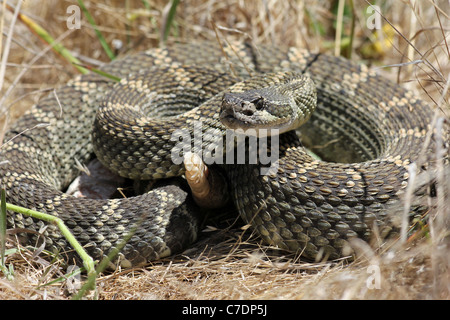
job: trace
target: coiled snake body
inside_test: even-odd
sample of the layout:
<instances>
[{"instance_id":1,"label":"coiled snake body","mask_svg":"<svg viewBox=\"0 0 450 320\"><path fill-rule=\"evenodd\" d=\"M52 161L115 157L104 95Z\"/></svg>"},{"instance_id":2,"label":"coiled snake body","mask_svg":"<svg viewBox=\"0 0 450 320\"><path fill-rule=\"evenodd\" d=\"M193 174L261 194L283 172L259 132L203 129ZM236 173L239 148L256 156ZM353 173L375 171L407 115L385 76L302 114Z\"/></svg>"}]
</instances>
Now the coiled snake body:
<instances>
[{"instance_id":1,"label":"coiled snake body","mask_svg":"<svg viewBox=\"0 0 450 320\"><path fill-rule=\"evenodd\" d=\"M378 76L374 72L343 59L296 49L281 50L269 47L254 48L246 44L239 44L222 52L216 44L178 44L165 49L153 49L105 65L101 70L122 78L149 68L146 77L164 76L165 89L158 89L158 79L152 90L158 94L150 99L159 111L147 111L154 119L147 123L147 117L126 113L134 109L147 109L147 103L122 110L131 123L115 127L102 122L102 113L116 113L127 102L102 102L115 84L109 79L93 74L79 76L57 91L59 102L51 95L43 99L19 120L6 135L0 158L8 161L0 166L1 185L6 188L8 202L59 216L94 258L100 258L109 252L137 222L138 229L122 251L123 260L134 264L156 259L181 250L196 239L197 223L189 207L186 193L177 187L165 186L136 197L123 199L95 200L68 196L62 192L78 172L77 161L85 163L93 153L91 133L98 106L105 105L96 122L93 139L98 149L107 148L116 150L113 156L98 154L101 161L110 163L114 170L128 177L150 179L183 174L183 166L172 163L170 155L175 142L170 139L174 130L188 127L195 120L202 120L203 129L212 128L219 134L224 128L219 119L221 92L237 81L230 73L242 79L249 78L249 73L258 74L286 70L310 75L317 88L317 109L308 122L301 127L302 141L309 146L321 146L318 152L325 160L314 160L295 142L281 148L276 172L261 176L258 164L227 166L232 197L244 220L252 224L264 240L282 248L300 252L306 257L315 258L319 255L333 259L342 256L348 239L357 236L368 240L375 225L381 230L391 229L388 214L392 204L407 185L409 164L417 159L429 130L432 112L427 105L402 88ZM52 224L43 229L45 223L10 211L7 225L34 231L26 237L36 240L40 231L44 236L48 248L69 249L67 242ZM139 104L140 95L149 95L144 89L134 94L122 93L115 88L115 101L127 96L130 105ZM180 116L174 115L204 101L206 105ZM186 66L205 66L216 71L202 73ZM183 99L175 98L167 88L182 92ZM128 133L139 136L132 143L126 142ZM134 87L139 89L140 81L134 81ZM170 103L163 103L161 99L169 99ZM127 174L120 171L127 167Z\"/></svg>"}]
</instances>

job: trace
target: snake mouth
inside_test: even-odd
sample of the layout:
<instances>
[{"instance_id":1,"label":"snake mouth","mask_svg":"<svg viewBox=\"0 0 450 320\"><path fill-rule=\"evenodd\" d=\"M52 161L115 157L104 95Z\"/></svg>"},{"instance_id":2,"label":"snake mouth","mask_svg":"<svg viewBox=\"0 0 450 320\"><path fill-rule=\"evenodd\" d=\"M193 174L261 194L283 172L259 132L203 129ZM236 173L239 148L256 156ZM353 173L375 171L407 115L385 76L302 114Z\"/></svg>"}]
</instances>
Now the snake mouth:
<instances>
[{"instance_id":1,"label":"snake mouth","mask_svg":"<svg viewBox=\"0 0 450 320\"><path fill-rule=\"evenodd\" d=\"M243 99L241 94L233 93L225 93L222 100L221 109L219 117L222 123L227 129L234 130L243 130L246 134L258 136L266 136L268 129L276 129L279 120L269 116L259 103L263 101L260 96L253 96L248 99Z\"/></svg>"},{"instance_id":2,"label":"snake mouth","mask_svg":"<svg viewBox=\"0 0 450 320\"><path fill-rule=\"evenodd\" d=\"M260 122L260 118L258 114L259 110L252 103L247 101L243 99L238 95L234 93L225 93L222 102L220 115L220 119L225 126L230 129L242 129L253 128L257 127Z\"/></svg>"},{"instance_id":3,"label":"snake mouth","mask_svg":"<svg viewBox=\"0 0 450 320\"><path fill-rule=\"evenodd\" d=\"M220 120L227 128L232 129L242 129L255 128L259 122L255 118L254 113L245 113L237 112L232 108L227 108L222 110L220 114Z\"/></svg>"},{"instance_id":4,"label":"snake mouth","mask_svg":"<svg viewBox=\"0 0 450 320\"><path fill-rule=\"evenodd\" d=\"M279 121L272 121L268 123L262 120L262 116L258 114L248 115L243 113L237 112L231 109L222 110L219 117L223 125L229 130L233 130L240 134L244 134L250 136L255 136L260 138L268 136L277 135L281 133L286 132L285 127L290 127L290 123L286 124Z\"/></svg>"},{"instance_id":5,"label":"snake mouth","mask_svg":"<svg viewBox=\"0 0 450 320\"><path fill-rule=\"evenodd\" d=\"M221 123L228 129L238 131L247 135L262 137L277 135L291 130L296 126L293 126L293 121L271 116L264 111L257 110L253 112L248 110L236 110L233 105L228 105L224 102L222 105L222 109L219 116Z\"/></svg>"}]
</instances>

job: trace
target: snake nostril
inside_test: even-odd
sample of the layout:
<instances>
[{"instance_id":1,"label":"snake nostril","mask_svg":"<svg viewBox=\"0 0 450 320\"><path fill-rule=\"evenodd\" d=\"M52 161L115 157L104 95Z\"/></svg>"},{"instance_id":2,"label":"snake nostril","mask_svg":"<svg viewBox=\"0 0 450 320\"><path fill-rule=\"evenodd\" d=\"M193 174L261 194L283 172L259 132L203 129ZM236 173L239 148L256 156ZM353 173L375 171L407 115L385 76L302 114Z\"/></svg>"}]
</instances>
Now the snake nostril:
<instances>
[{"instance_id":1,"label":"snake nostril","mask_svg":"<svg viewBox=\"0 0 450 320\"><path fill-rule=\"evenodd\" d=\"M246 109L248 110L243 110L242 113L243 115L248 116L253 116L254 112L251 110Z\"/></svg>"}]
</instances>

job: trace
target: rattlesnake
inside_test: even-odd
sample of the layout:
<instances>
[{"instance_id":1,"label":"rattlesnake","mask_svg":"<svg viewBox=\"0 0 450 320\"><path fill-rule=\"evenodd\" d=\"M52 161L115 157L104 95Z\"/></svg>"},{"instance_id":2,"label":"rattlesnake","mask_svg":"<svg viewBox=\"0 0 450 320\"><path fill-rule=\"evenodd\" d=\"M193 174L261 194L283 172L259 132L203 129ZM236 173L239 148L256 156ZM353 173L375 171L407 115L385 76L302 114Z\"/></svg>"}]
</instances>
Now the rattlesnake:
<instances>
[{"instance_id":1,"label":"rattlesnake","mask_svg":"<svg viewBox=\"0 0 450 320\"><path fill-rule=\"evenodd\" d=\"M154 260L181 250L196 239L198 226L187 192L175 186L164 186L137 197L122 199L98 200L71 197L62 192L79 171L77 162L85 163L93 154L91 134L98 106L105 106L95 122L94 140L98 149L115 149L113 156L99 156L103 162L109 162L120 174L122 162L132 173L121 173L131 178L159 178L183 174L184 166L170 163L171 135L176 128L189 127L189 120L204 120L203 125L214 124L218 131L226 129L220 122L219 113L224 90L243 78L251 84L251 76L286 71L308 75L316 85L318 105L310 120L301 127L302 142L309 146L323 146L317 150L324 160L313 159L289 133L279 141L292 144L281 148L276 171L261 176L259 164L231 165L226 167L232 198L241 215L268 243L300 253L309 258L324 257L334 259L346 254L343 250L351 237L370 238L375 224L380 232L391 231L389 212L408 184L408 166L418 158L430 127L433 112L428 105L403 88L379 76L372 70L344 59L293 48L257 47L243 43L222 50L214 43L196 44L176 44L163 49L153 49L114 61L104 66L102 70L124 80L118 84L108 78L92 73L77 77L56 91L58 99L52 94L42 100L16 122L6 135L0 158L7 161L0 166L1 185L7 189L7 202L59 216L94 258L99 259L115 247L134 224L139 222L137 230L121 252L122 259L129 265ZM156 117L149 126L144 115L130 125L109 126L100 120L106 110L114 114L113 103L103 101L112 89L115 99L132 94L122 93L116 88L134 83L134 89L142 85L138 80L146 76L159 94L156 100L160 114L149 109L150 116ZM40 230L48 248L70 250L67 242L52 224L43 229L45 223L9 211L8 226L33 230L26 238L35 241ZM179 91L190 86L192 101L163 103L157 100L165 95L170 100L170 87ZM121 149L128 132L135 134L137 130L149 140L134 141ZM192 102L207 105L193 111L185 111ZM191 116L175 116L181 109ZM166 92L158 92L158 84L164 85ZM103 127L110 137L99 134ZM199 89L205 95L201 98L196 95ZM166 77L164 81L158 80L159 75ZM159 162L148 164L146 160Z\"/></svg>"}]
</instances>

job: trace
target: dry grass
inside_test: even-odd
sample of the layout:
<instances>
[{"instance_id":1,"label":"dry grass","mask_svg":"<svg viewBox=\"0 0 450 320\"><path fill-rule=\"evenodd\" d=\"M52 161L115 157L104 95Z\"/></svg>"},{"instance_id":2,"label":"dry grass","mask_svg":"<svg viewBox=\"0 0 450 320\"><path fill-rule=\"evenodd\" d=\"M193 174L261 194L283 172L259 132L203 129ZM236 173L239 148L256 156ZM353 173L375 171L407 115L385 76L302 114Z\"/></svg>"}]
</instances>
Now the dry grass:
<instances>
[{"instance_id":1,"label":"dry grass","mask_svg":"<svg viewBox=\"0 0 450 320\"><path fill-rule=\"evenodd\" d=\"M332 264L310 263L298 261L294 257L259 244L250 231L243 231L235 226L206 234L200 242L183 254L140 269L120 270L101 276L98 280L99 299L411 299L450 298L450 263L449 244L445 240L448 228L444 218L450 215L448 193L433 213L436 217L427 237L400 245L375 251L360 243L355 244L361 253L360 257L352 263L337 262ZM367 26L365 12L368 4L363 1L355 1L355 34L353 41L352 59L379 66L423 60L418 63L380 70L388 77L407 86L433 107L438 107L449 118L449 83L450 33L449 5L447 1L406 1L387 1L382 6L382 13L399 32L394 31L385 20L381 20L385 33L379 35L381 40L368 40L375 36ZM336 11L331 1L318 0L292 1L215 1L186 0L180 3L167 43L203 39L216 40L213 23L223 36L282 46L295 46L334 53ZM64 83L77 73L73 67L52 52L46 53L31 66L30 62L47 47L18 20L13 26L14 34L8 51L7 38L13 15L1 5L2 57L9 53L4 63L5 74L0 96L4 101L0 111L4 123L9 123L37 101L46 91ZM121 53L157 46L168 11L165 0L149 0L150 11L146 11L141 1L125 1L113 0L102 2L85 0L86 5L98 24L108 43L118 40L122 41ZM64 281L42 287L41 285L66 273L62 266L34 256L33 252L23 249L18 253L8 256L7 265L14 267L14 276L12 280L2 275L0 279L0 299L67 299L78 283ZM21 11L34 19L82 60L92 65L108 60L92 28L83 17L81 30L68 31L66 8L77 1L44 0L23 2ZM379 266L379 289L370 287L372 266ZM343 35L350 35L351 15L343 14ZM8 243L8 249L17 247L16 243ZM349 54L344 46L341 51Z\"/></svg>"}]
</instances>

